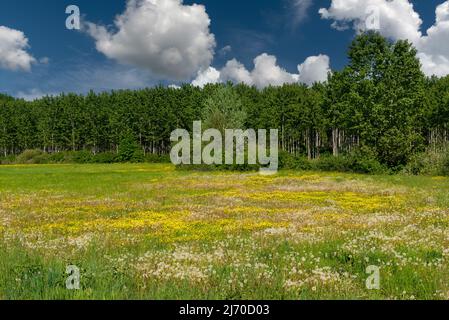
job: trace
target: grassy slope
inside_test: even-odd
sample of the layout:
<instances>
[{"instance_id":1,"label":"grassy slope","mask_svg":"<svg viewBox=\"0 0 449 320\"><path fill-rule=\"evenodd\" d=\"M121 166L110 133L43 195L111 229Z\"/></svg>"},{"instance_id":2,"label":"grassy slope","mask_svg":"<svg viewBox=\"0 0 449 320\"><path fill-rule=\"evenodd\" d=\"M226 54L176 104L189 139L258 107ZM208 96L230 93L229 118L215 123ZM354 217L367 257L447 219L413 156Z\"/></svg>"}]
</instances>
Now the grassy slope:
<instances>
[{"instance_id":1,"label":"grassy slope","mask_svg":"<svg viewBox=\"0 0 449 320\"><path fill-rule=\"evenodd\" d=\"M179 172L166 165L62 165L58 166L0 166L0 299L33 298L56 299L115 299L126 298L149 299L351 299L449 299L449 178L393 176L368 176L336 173L282 172L273 178L253 174ZM76 265L82 270L81 291L70 291L65 288L66 265ZM365 289L366 269L370 264L381 267L381 291Z\"/></svg>"}]
</instances>

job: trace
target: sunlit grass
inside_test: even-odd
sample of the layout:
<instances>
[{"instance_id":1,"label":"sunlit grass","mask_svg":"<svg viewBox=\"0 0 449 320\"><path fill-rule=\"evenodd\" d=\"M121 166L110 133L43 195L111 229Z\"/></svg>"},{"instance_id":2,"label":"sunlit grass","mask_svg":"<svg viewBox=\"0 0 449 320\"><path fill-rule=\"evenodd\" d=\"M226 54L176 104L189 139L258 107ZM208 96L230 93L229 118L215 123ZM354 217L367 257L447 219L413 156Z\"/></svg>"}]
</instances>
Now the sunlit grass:
<instances>
[{"instance_id":1,"label":"sunlit grass","mask_svg":"<svg viewBox=\"0 0 449 320\"><path fill-rule=\"evenodd\" d=\"M89 299L321 299L449 299L449 179L441 177L369 176L351 174L284 171L275 176L261 176L256 173L218 173L178 171L169 165L118 165L7 166L0 166L0 298ZM81 291L72 291L65 289L66 265L76 265L82 270ZM370 265L381 267L381 290L367 290L365 268Z\"/></svg>"}]
</instances>

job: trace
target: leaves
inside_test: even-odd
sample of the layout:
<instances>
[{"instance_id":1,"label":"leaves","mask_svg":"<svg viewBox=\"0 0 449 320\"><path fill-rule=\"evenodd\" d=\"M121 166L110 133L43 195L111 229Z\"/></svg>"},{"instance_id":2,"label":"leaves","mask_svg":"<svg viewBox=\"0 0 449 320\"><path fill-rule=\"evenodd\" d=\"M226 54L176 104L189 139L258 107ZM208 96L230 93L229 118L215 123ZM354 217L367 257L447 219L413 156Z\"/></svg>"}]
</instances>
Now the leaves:
<instances>
[{"instance_id":1,"label":"leaves","mask_svg":"<svg viewBox=\"0 0 449 320\"><path fill-rule=\"evenodd\" d=\"M242 84L209 84L202 89L187 84L178 89L159 86L140 90L126 90L98 93L91 92L86 95L64 94L54 97L46 97L30 103L0 94L0 151L3 156L20 153L27 149L40 149L54 154L63 151L86 151L96 154L104 152L119 154L124 134L145 154L158 156L168 154L171 146L170 133L179 128L191 130L194 121L203 120L203 128L232 129L242 128L265 129L279 129L280 147L291 154L317 158L324 154L350 154L357 149L370 150L378 160L391 167L400 167L410 160L411 155L431 146L449 141L449 77L426 79L420 69L420 63L416 56L416 49L406 41L390 42L377 33L370 32L357 36L349 48L349 63L343 70L333 72L326 84L317 84L312 87L296 84L286 84L280 87L268 87L262 90Z\"/></svg>"}]
</instances>

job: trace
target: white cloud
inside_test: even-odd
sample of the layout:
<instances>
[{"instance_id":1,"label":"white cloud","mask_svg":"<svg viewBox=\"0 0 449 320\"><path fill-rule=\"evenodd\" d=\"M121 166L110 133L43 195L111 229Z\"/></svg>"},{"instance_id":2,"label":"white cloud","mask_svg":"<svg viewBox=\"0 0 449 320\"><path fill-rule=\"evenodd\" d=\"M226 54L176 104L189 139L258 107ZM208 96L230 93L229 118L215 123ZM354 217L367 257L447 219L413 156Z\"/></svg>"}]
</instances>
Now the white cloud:
<instances>
[{"instance_id":1,"label":"white cloud","mask_svg":"<svg viewBox=\"0 0 449 320\"><path fill-rule=\"evenodd\" d=\"M316 82L322 82L327 80L327 76L330 71L329 64L330 60L328 56L324 55L315 56L307 58L304 63L298 66L299 74L291 74L277 64L277 60L275 56L264 53L254 59L254 67L252 71L247 70L246 67L235 59L228 61L226 65L219 71L211 67L207 70L199 74L192 84L201 87L208 83L226 82L231 81L235 83L244 83L251 86L254 85L259 88L264 88L268 86L280 86L287 83L302 83L310 85Z\"/></svg>"},{"instance_id":2,"label":"white cloud","mask_svg":"<svg viewBox=\"0 0 449 320\"><path fill-rule=\"evenodd\" d=\"M25 50L29 47L28 40L23 32L9 28L4 26L0 26L0 68L16 71L18 70L31 71L31 65L36 62L36 59Z\"/></svg>"},{"instance_id":3,"label":"white cloud","mask_svg":"<svg viewBox=\"0 0 449 320\"><path fill-rule=\"evenodd\" d=\"M226 63L225 67L221 70L220 74L220 78L222 82L231 81L237 83L244 83L252 86L254 84L251 73L246 69L244 65L239 62L234 58Z\"/></svg>"},{"instance_id":4,"label":"white cloud","mask_svg":"<svg viewBox=\"0 0 449 320\"><path fill-rule=\"evenodd\" d=\"M436 8L436 21L434 25L428 29L424 36L420 30L422 22L418 13L414 10L413 5L409 0L332 0L331 6L327 9L323 8L319 10L322 18L335 20L333 24L340 27L352 22L354 29L363 31L366 30L366 19L369 14L370 8L377 8L379 15L380 28L378 31L384 36L394 40L407 39L413 43L418 51L418 56L422 64L422 69L425 74L429 76L433 75L444 76L449 74L449 1L445 1Z\"/></svg>"},{"instance_id":5,"label":"white cloud","mask_svg":"<svg viewBox=\"0 0 449 320\"><path fill-rule=\"evenodd\" d=\"M108 57L121 63L134 65L149 70L153 73L165 78L175 80L186 80L197 74L198 70L204 70L209 67L214 55L215 41L214 35L209 32L210 19L203 5L184 5L182 0L128 0L126 11L115 19L116 33L112 32L105 27L96 25L92 23L87 23L87 31L96 41L96 49Z\"/></svg>"},{"instance_id":6,"label":"white cloud","mask_svg":"<svg viewBox=\"0 0 449 320\"><path fill-rule=\"evenodd\" d=\"M210 67L203 71L199 71L197 77L192 83L194 86L203 87L207 84L211 84L218 83L220 79L220 72L214 68Z\"/></svg>"},{"instance_id":7,"label":"white cloud","mask_svg":"<svg viewBox=\"0 0 449 320\"><path fill-rule=\"evenodd\" d=\"M251 73L251 76L255 85L259 88L263 88L271 85L275 86L279 86L285 83L293 83L298 81L298 76L290 73L278 66L276 57L265 53L254 59L254 69Z\"/></svg>"},{"instance_id":8,"label":"white cloud","mask_svg":"<svg viewBox=\"0 0 449 320\"><path fill-rule=\"evenodd\" d=\"M447 1L437 7L436 12L436 24L427 30L427 35L421 38L417 46L422 65L423 65L423 71L428 75L444 76L449 74L449 1Z\"/></svg>"},{"instance_id":9,"label":"white cloud","mask_svg":"<svg viewBox=\"0 0 449 320\"><path fill-rule=\"evenodd\" d=\"M290 5L293 15L293 25L296 26L305 20L308 16L308 12L310 8L312 5L312 0L289 0L291 1Z\"/></svg>"},{"instance_id":10,"label":"white cloud","mask_svg":"<svg viewBox=\"0 0 449 320\"><path fill-rule=\"evenodd\" d=\"M436 22L438 23L445 22L449 21L449 2L447 1L437 6L436 11Z\"/></svg>"},{"instance_id":11,"label":"white cloud","mask_svg":"<svg viewBox=\"0 0 449 320\"><path fill-rule=\"evenodd\" d=\"M442 77L449 74L449 59L444 56L440 55L429 55L422 52L417 54L421 62L422 66L422 70L426 75L430 76L434 75L438 77Z\"/></svg>"},{"instance_id":12,"label":"white cloud","mask_svg":"<svg viewBox=\"0 0 449 320\"><path fill-rule=\"evenodd\" d=\"M330 8L322 8L318 11L324 19L330 19L335 20L333 26L339 28L343 28L348 24L352 23L353 28L357 31L366 31L370 25L370 18L375 14L379 15L380 31L384 36L395 39L408 39L415 43L420 39L421 35L420 28L422 21L419 16L414 10L413 5L407 0L332 0Z\"/></svg>"},{"instance_id":13,"label":"white cloud","mask_svg":"<svg viewBox=\"0 0 449 320\"><path fill-rule=\"evenodd\" d=\"M324 55L320 55L316 56L312 56L307 58L304 63L298 66L299 76L299 82L309 85L309 86L317 82L325 82L327 79L329 73L331 72L330 67L330 60L328 56Z\"/></svg>"}]
</instances>

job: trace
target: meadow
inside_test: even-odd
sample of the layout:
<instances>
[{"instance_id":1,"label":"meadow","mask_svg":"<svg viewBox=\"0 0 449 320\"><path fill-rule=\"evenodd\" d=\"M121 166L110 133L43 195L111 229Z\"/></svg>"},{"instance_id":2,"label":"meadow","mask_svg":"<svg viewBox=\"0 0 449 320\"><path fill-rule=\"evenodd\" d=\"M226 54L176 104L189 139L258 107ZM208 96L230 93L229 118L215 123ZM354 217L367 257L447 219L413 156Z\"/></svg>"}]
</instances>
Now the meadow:
<instances>
[{"instance_id":1,"label":"meadow","mask_svg":"<svg viewBox=\"0 0 449 320\"><path fill-rule=\"evenodd\" d=\"M283 171L273 176L262 176L257 173L234 173L181 171L165 164L114 164L108 165L21 165L0 167L0 299L430 299L449 299L449 179L441 177L383 176L331 173ZM66 285L66 268L75 264L81 271L80 290L67 290ZM366 288L367 266L380 267L380 290Z\"/></svg>"}]
</instances>

